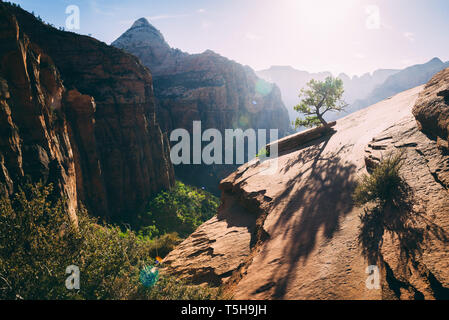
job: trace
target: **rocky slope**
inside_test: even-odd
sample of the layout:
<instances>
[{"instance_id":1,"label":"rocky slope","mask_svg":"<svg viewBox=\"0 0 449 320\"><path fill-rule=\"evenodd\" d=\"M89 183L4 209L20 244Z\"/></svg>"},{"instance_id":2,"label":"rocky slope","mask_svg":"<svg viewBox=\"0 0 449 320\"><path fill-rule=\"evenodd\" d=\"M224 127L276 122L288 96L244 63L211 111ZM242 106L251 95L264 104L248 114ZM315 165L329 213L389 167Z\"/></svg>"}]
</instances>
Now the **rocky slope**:
<instances>
[{"instance_id":1,"label":"rocky slope","mask_svg":"<svg viewBox=\"0 0 449 320\"><path fill-rule=\"evenodd\" d=\"M447 119L446 87L449 82L447 70L434 78L427 86L412 89L339 120L334 134L283 153L278 159L263 162L253 161L243 166L221 182L223 203L217 216L203 225L166 258L167 270L200 283L223 284L238 299L437 299L448 298L449 288L449 203L447 179L449 156L438 148L435 138L420 131L421 127L429 130L439 124L443 129ZM353 206L352 195L356 182L366 170L393 150L403 150L405 160L401 171L417 204L419 215L401 217L404 228L383 233L382 259L376 264L380 271L380 289L370 289L366 286L368 261L358 240L361 230L360 215L364 209ZM263 169L274 161L279 161L275 174L266 176ZM411 112L414 106L415 114L421 114L420 126ZM440 139L446 139L445 131L439 131Z\"/></svg>"},{"instance_id":2,"label":"rocky slope","mask_svg":"<svg viewBox=\"0 0 449 320\"><path fill-rule=\"evenodd\" d=\"M188 54L172 48L168 45L161 33L144 18L136 21L133 26L112 44L113 45L137 56L153 72L155 93L158 103L158 118L164 132L170 133L173 129L182 128L191 130L193 120L201 120L203 130L210 128L215 128L223 132L227 129L241 128L268 129L274 128L279 129L279 135L283 136L290 132L290 125L287 111L282 102L279 89L258 78L250 68L229 60L211 51L207 51L201 54ZM189 183L199 186L207 186L211 189L217 189L219 180L231 172L235 167L178 166L174 169L178 175L186 179Z\"/></svg>"},{"instance_id":3,"label":"rocky slope","mask_svg":"<svg viewBox=\"0 0 449 320\"><path fill-rule=\"evenodd\" d=\"M29 174L34 181L40 180L56 182L68 197L73 212L78 201L84 203L91 213L111 220L131 218L152 194L162 189L171 187L174 182L174 173L169 159L167 138L161 132L156 117L151 74L136 58L121 51L91 38L57 30L40 22L27 12L0 2L1 32L2 44L0 53L1 109L0 161L1 165L0 190L8 194L14 192L21 177Z\"/></svg>"}]
</instances>

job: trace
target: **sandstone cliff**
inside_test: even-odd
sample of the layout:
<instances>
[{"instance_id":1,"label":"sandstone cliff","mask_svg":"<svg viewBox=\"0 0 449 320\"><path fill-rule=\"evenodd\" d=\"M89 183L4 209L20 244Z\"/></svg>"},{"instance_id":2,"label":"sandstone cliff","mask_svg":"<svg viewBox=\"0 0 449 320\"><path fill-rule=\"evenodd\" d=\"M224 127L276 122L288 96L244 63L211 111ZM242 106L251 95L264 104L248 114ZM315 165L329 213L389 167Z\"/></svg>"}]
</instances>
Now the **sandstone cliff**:
<instances>
[{"instance_id":1,"label":"sandstone cliff","mask_svg":"<svg viewBox=\"0 0 449 320\"><path fill-rule=\"evenodd\" d=\"M155 93L158 103L158 110L157 115L163 131L169 133L174 129L181 128L191 130L193 121L198 120L202 121L202 129L215 128L219 130L239 128L270 129L278 129L281 137L290 132L290 127L288 112L282 102L279 89L258 78L252 69L229 60L209 50L201 54L188 54L172 48L168 45L161 33L144 18L136 21L133 26L112 44L113 45L137 56L153 72ZM219 181L232 171L236 167L178 166L175 173L194 185L207 186L212 190L217 189Z\"/></svg>"},{"instance_id":2,"label":"sandstone cliff","mask_svg":"<svg viewBox=\"0 0 449 320\"><path fill-rule=\"evenodd\" d=\"M77 199L75 166L73 160L73 153L70 142L68 124L62 114L62 103L64 88L59 74L50 57L44 54L41 49L31 43L28 37L21 31L15 18L7 13L4 7L0 3L0 40L1 44L0 53L0 196L8 196L13 194L26 175L35 181L41 180L54 183L56 191L67 197L71 219L76 220Z\"/></svg>"},{"instance_id":3,"label":"sandstone cliff","mask_svg":"<svg viewBox=\"0 0 449 320\"><path fill-rule=\"evenodd\" d=\"M1 27L0 72L1 93L0 178L0 190L8 194L14 192L20 178L29 175L33 181L55 182L69 199L72 213L80 200L92 213L112 220L131 218L152 194L173 185L174 181L173 169L169 160L167 138L162 134L155 116L155 106L151 74L136 58L121 51L91 38L57 30L40 22L30 14L20 9L1 3L0 8Z\"/></svg>"},{"instance_id":4,"label":"sandstone cliff","mask_svg":"<svg viewBox=\"0 0 449 320\"><path fill-rule=\"evenodd\" d=\"M262 173L269 162L253 161L243 166L221 182L223 203L217 216L203 225L165 259L168 271L200 283L222 284L238 299L449 299L449 203L447 179L449 156L437 146L436 136L446 140L448 135L445 131L447 104L445 91L449 82L446 71L434 77L426 87L418 87L399 94L390 99L357 112L338 121L333 134L283 153L278 159L278 168L275 174L267 176ZM366 285L367 267L371 264L363 254L359 239L362 209L353 206L352 195L356 182L367 169L366 165L375 163L392 150L403 150L405 160L401 172L407 183L419 208L419 214L402 218L404 228L383 233L382 260L377 265L380 271L380 289L369 289ZM413 106L419 120L419 126L412 112ZM427 135L420 131L421 127L432 134Z\"/></svg>"}]
</instances>

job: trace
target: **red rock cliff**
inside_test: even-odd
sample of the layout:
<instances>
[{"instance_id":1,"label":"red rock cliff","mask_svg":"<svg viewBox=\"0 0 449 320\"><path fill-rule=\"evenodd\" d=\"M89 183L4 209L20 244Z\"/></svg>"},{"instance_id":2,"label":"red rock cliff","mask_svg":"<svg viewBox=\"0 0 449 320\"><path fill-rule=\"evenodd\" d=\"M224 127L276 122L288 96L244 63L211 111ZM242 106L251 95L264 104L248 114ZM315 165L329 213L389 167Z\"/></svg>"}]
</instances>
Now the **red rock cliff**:
<instances>
[{"instance_id":1,"label":"red rock cliff","mask_svg":"<svg viewBox=\"0 0 449 320\"><path fill-rule=\"evenodd\" d=\"M91 38L57 30L40 22L27 12L4 4L0 4L2 46L0 51L1 71L1 113L0 160L1 166L0 177L1 189L9 194L13 191L17 177L31 175L34 180L56 180L69 197L74 209L78 200L84 203L92 213L112 220L132 217L152 194L173 185L174 173L169 159L167 138L161 132L156 117L151 73L136 58L121 51Z\"/></svg>"}]
</instances>

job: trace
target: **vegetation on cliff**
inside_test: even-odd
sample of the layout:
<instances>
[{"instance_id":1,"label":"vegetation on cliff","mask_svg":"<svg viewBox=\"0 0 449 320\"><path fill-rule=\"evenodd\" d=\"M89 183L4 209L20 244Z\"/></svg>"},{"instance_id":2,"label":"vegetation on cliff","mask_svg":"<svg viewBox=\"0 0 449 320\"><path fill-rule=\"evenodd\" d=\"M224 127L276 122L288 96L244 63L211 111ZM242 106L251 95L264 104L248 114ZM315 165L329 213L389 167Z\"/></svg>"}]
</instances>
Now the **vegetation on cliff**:
<instances>
[{"instance_id":1,"label":"vegetation on cliff","mask_svg":"<svg viewBox=\"0 0 449 320\"><path fill-rule=\"evenodd\" d=\"M217 212L220 202L218 198L208 192L185 184L177 180L175 187L168 191L163 191L149 201L144 214L140 215L135 223L135 228L140 239L147 241L151 244L151 253L155 256L159 256L163 257L175 248L180 242L191 234L202 224L214 216Z\"/></svg>"},{"instance_id":2,"label":"vegetation on cliff","mask_svg":"<svg viewBox=\"0 0 449 320\"><path fill-rule=\"evenodd\" d=\"M139 281L139 274L143 267L156 264L151 254L152 243L129 230L125 234L118 227L109 225L100 225L97 220L88 216L86 210L78 210L78 224L71 222L67 213L65 201L54 196L51 185L47 186L40 184L26 186L11 199L7 198L0 199L0 299L214 299L219 297L219 291L206 288L190 286L169 276L162 274L155 286L146 289ZM65 288L66 268L72 265L78 266L80 270L80 289L72 291Z\"/></svg>"}]
</instances>

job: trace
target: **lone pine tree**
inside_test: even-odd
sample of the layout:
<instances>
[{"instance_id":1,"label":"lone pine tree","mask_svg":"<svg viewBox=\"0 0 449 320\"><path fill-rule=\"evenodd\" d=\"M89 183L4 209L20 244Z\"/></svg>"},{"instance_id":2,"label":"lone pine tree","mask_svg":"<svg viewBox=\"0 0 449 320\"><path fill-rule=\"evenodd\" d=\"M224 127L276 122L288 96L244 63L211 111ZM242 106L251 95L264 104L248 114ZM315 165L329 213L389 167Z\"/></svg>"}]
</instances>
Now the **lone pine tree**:
<instances>
[{"instance_id":1,"label":"lone pine tree","mask_svg":"<svg viewBox=\"0 0 449 320\"><path fill-rule=\"evenodd\" d=\"M330 76L323 81L317 81L313 79L307 83L307 87L302 89L301 89L299 97L302 98L301 103L293 108L300 113L305 115L305 119L297 118L294 124L296 128L303 126L311 128L312 127L321 125L326 126L328 125L324 118L324 114L330 111L343 111L347 105L342 98L344 91L342 79L334 78Z\"/></svg>"}]
</instances>

